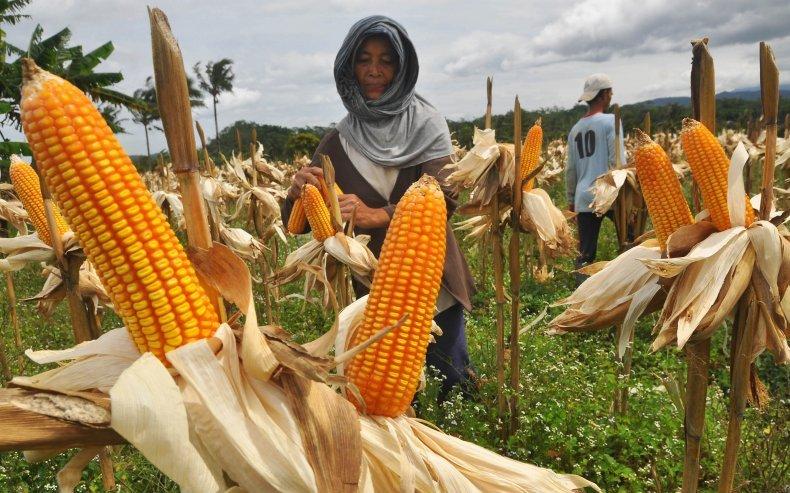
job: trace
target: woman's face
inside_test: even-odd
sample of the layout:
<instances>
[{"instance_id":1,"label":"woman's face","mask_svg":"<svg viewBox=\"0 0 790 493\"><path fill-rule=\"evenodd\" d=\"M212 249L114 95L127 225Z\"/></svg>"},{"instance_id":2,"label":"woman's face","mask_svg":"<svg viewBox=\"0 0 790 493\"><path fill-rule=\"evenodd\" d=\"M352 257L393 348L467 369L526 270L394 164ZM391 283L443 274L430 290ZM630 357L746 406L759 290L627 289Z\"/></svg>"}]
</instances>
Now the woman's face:
<instances>
[{"instance_id":1,"label":"woman's face","mask_svg":"<svg viewBox=\"0 0 790 493\"><path fill-rule=\"evenodd\" d=\"M385 37L372 37L365 40L358 51L354 64L354 73L364 95L367 100L377 100L382 96L392 81L397 71L397 65L396 58L390 43Z\"/></svg>"}]
</instances>

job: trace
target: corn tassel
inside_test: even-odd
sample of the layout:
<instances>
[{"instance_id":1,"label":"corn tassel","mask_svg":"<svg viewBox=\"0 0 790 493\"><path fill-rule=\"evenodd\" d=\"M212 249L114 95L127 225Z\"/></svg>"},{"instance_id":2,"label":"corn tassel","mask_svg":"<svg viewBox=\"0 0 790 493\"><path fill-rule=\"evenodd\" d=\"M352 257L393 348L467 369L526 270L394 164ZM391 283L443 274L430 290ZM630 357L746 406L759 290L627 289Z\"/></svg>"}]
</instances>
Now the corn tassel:
<instances>
[{"instance_id":1,"label":"corn tassel","mask_svg":"<svg viewBox=\"0 0 790 493\"><path fill-rule=\"evenodd\" d=\"M165 353L187 343L211 336L219 324L217 315L180 243L127 155L101 115L82 91L66 81L39 68L28 58L23 63L23 85L21 107L23 128L40 170L57 203L73 228L88 258L94 265L112 301L140 352L150 351L166 364Z\"/></svg>"},{"instance_id":2,"label":"corn tassel","mask_svg":"<svg viewBox=\"0 0 790 493\"><path fill-rule=\"evenodd\" d=\"M305 215L309 223L314 237L317 241L322 242L335 234L332 224L329 211L323 199L319 190L314 186L310 184L305 184L302 191L302 201Z\"/></svg>"},{"instance_id":3,"label":"corn tassel","mask_svg":"<svg viewBox=\"0 0 790 493\"><path fill-rule=\"evenodd\" d=\"M702 196L703 202L709 213L713 224L719 231L723 231L731 227L727 201L728 179L729 162L723 149L716 138L702 123L686 117L683 121L681 136L682 146L691 169L694 180L698 183ZM747 228L755 219L755 215L747 196L746 201L746 224Z\"/></svg>"},{"instance_id":4,"label":"corn tassel","mask_svg":"<svg viewBox=\"0 0 790 493\"><path fill-rule=\"evenodd\" d=\"M303 202L301 196L294 201L287 227L288 232L295 235L304 233L307 223L307 218L305 214ZM329 199L328 189L325 180L319 177L321 195L327 204ZM335 183L334 188L337 195L343 194L338 185Z\"/></svg>"},{"instance_id":5,"label":"corn tassel","mask_svg":"<svg viewBox=\"0 0 790 493\"><path fill-rule=\"evenodd\" d=\"M693 217L682 191L678 178L665 151L647 135L639 129L635 129L637 142L637 146L634 152L634 160L641 189L662 251L666 251L667 238L681 226L693 224Z\"/></svg>"},{"instance_id":6,"label":"corn tassel","mask_svg":"<svg viewBox=\"0 0 790 493\"><path fill-rule=\"evenodd\" d=\"M46 216L39 178L32 166L21 160L17 155L12 155L9 170L10 179L16 192L37 232L40 239L48 245L52 247L52 240ZM54 216L58 234L61 235L70 229L56 206Z\"/></svg>"},{"instance_id":7,"label":"corn tassel","mask_svg":"<svg viewBox=\"0 0 790 493\"><path fill-rule=\"evenodd\" d=\"M352 337L350 347L360 344L385 327L393 325L406 313L409 317L403 324L353 358L347 367L346 374L359 390L367 413L393 417L401 415L409 406L416 391L425 358L436 301L441 283L446 245L446 205L437 181L428 175L424 176L412 185L398 203L383 246L378 269L374 277L362 324ZM352 402L361 410L363 406L352 398Z\"/></svg>"},{"instance_id":8,"label":"corn tassel","mask_svg":"<svg viewBox=\"0 0 790 493\"><path fill-rule=\"evenodd\" d=\"M521 157L520 168L520 176L525 177L535 170L538 164L542 148L543 133L541 125L541 119L539 118L534 125L530 128L524 141ZM523 187L523 192L527 192L533 189L535 178L531 178Z\"/></svg>"}]
</instances>

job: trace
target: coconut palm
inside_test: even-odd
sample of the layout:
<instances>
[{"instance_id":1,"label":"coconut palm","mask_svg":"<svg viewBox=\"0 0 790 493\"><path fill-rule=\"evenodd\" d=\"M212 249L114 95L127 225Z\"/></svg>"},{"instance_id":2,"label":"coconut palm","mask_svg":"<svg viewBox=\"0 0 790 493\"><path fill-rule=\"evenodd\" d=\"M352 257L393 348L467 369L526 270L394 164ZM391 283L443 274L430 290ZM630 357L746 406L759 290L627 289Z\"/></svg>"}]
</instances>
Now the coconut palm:
<instances>
[{"instance_id":1,"label":"coconut palm","mask_svg":"<svg viewBox=\"0 0 790 493\"><path fill-rule=\"evenodd\" d=\"M144 87L134 91L133 97L143 103L140 107L130 110L133 122L143 125L146 142L147 156L150 161L150 153L149 127L158 130L162 129L153 125L159 119L159 115L157 106L155 89L153 86L152 77L149 76L146 80Z\"/></svg>"},{"instance_id":2,"label":"coconut palm","mask_svg":"<svg viewBox=\"0 0 790 493\"><path fill-rule=\"evenodd\" d=\"M201 71L201 63L199 62L194 65L193 69L198 79L200 89L212 96L215 126L215 130L217 145L217 153L221 152L219 137L217 114L217 107L219 95L224 92L232 92L233 86L233 81L235 76L232 71L232 67L233 61L227 58L224 58L216 62L207 62L205 66L205 71Z\"/></svg>"}]
</instances>

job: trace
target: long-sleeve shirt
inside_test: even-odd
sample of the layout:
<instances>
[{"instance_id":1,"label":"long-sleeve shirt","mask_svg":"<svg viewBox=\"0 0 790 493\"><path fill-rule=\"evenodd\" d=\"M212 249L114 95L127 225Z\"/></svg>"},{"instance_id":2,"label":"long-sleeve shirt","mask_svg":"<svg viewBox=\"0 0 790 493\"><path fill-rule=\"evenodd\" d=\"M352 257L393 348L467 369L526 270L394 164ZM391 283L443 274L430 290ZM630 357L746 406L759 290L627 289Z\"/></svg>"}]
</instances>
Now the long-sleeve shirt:
<instances>
[{"instance_id":1,"label":"long-sleeve shirt","mask_svg":"<svg viewBox=\"0 0 790 493\"><path fill-rule=\"evenodd\" d=\"M336 182L343 192L357 195L368 207L383 208L392 218L397 203L411 184L419 179L422 174L428 174L437 178L442 186L447 205L448 219L446 230L446 251L442 285L452 298L459 301L467 310L471 310L471 297L474 292L474 284L472 276L450 225L449 220L458 205L458 196L454 188L444 185L447 172L443 167L450 162L450 157L436 159L410 167L399 169L394 185L389 193L384 195L376 189L386 192L389 187L389 180L379 180L372 177L363 166L362 171L358 167L362 160L353 163L343 146L337 130L331 130L322 140L313 157L312 166L320 166L320 157L322 153L330 157L334 166ZM367 234L371 236L368 246L375 255L379 256L388 227L368 229L357 226L354 232L358 234ZM294 202L287 197L282 207L283 224L287 224ZM358 297L367 293L367 288L355 282L354 287ZM382 181L374 186L369 180Z\"/></svg>"},{"instance_id":2,"label":"long-sleeve shirt","mask_svg":"<svg viewBox=\"0 0 790 493\"><path fill-rule=\"evenodd\" d=\"M568 135L568 150L566 172L566 192L569 204L573 204L575 212L591 212L590 205L593 200L593 194L591 189L596 178L605 173L615 165L615 139L614 114L597 113L580 119L573 127ZM623 141L623 134L621 125L620 136L621 163L626 163L625 149Z\"/></svg>"}]
</instances>

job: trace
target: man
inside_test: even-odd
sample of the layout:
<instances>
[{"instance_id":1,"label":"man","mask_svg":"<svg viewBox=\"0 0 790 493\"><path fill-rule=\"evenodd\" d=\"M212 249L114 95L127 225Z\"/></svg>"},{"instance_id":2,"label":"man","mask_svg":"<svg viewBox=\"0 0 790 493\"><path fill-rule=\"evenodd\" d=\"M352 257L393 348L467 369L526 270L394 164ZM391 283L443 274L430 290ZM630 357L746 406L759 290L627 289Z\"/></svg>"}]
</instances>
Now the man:
<instances>
[{"instance_id":1,"label":"man","mask_svg":"<svg viewBox=\"0 0 790 493\"><path fill-rule=\"evenodd\" d=\"M573 127L568 136L568 156L566 172L566 189L570 210L577 212L577 222L580 241L576 269L593 262L596 257L599 232L603 218L595 215L590 208L593 198L591 189L596 178L605 173L615 165L615 138L614 115L604 113L611 101L613 93L611 81L607 75L600 73L589 76L585 81L584 90L578 101L587 103L588 111ZM620 136L621 162L625 163L625 154L621 127ZM577 276L577 281L583 279Z\"/></svg>"}]
</instances>

